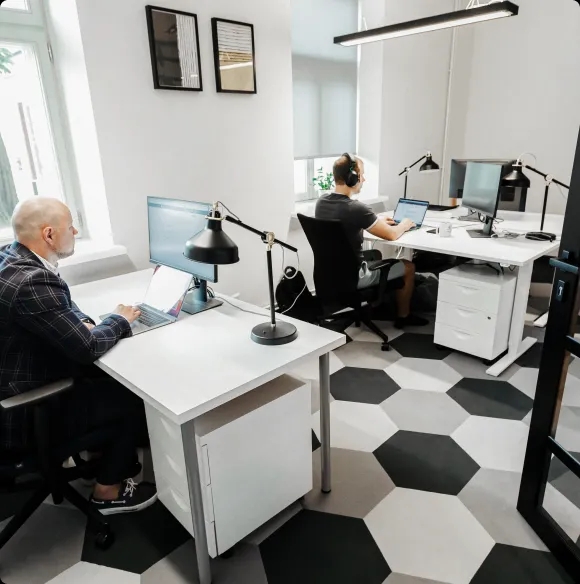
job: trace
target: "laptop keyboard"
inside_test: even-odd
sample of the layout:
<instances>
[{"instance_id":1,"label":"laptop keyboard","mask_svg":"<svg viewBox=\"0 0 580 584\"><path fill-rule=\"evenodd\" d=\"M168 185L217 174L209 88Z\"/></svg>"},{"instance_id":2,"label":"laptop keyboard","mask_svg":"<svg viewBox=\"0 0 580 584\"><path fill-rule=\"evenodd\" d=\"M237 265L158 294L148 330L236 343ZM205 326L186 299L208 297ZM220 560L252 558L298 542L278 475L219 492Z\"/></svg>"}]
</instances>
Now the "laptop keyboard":
<instances>
[{"instance_id":1,"label":"laptop keyboard","mask_svg":"<svg viewBox=\"0 0 580 584\"><path fill-rule=\"evenodd\" d=\"M142 305L138 307L142 314L136 321L149 327L156 326L160 324L168 322L167 317L158 314L152 311L145 305Z\"/></svg>"}]
</instances>

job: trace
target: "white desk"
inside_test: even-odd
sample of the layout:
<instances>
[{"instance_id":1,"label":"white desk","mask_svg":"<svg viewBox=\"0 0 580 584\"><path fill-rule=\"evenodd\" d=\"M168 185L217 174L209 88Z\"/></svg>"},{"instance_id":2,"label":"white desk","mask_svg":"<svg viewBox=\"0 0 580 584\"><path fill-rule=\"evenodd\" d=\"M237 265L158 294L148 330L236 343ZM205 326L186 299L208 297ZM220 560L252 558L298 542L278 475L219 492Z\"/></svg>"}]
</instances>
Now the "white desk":
<instances>
[{"instance_id":1,"label":"white desk","mask_svg":"<svg viewBox=\"0 0 580 584\"><path fill-rule=\"evenodd\" d=\"M120 342L95 364L175 423L180 424L186 460L189 494L196 540L196 550L201 584L210 584L211 577L200 480L200 464L195 446L195 421L197 417L293 369L313 357L320 357L321 442L322 446L323 492L330 492L330 426L329 415L330 399L329 352L346 343L344 335L291 319L298 329L299 337L294 343L276 347L260 346L249 339L252 327L268 319L267 312L263 311L264 316L244 312L225 303L224 306L193 316L183 314L178 322ZM73 287L71 291L73 298L82 310L95 319L111 310L119 303L132 304L143 298L153 270L147 270ZM260 308L235 300L230 300L245 309L260 312Z\"/></svg>"},{"instance_id":2,"label":"white desk","mask_svg":"<svg viewBox=\"0 0 580 584\"><path fill-rule=\"evenodd\" d=\"M428 233L429 227L406 233L399 239L392 242L380 240L365 231L365 239L372 242L380 241L387 245L458 256L517 267L517 279L515 297L509 336L508 353L487 370L488 375L497 377L538 341L534 338L523 336L534 261L542 256L555 254L559 247L559 241L551 242L537 242L521 237L517 239L497 238L489 239L471 238L466 230L478 228L476 225L468 225L452 217L458 212L445 212L428 212L424 223L434 226L442 221L452 222L454 227L450 238L444 238ZM499 212L498 217L504 220L496 225L496 231L509 231L523 233L530 231L538 231L540 226L540 214L533 213ZM563 216L548 215L544 231L562 234Z\"/></svg>"}]
</instances>

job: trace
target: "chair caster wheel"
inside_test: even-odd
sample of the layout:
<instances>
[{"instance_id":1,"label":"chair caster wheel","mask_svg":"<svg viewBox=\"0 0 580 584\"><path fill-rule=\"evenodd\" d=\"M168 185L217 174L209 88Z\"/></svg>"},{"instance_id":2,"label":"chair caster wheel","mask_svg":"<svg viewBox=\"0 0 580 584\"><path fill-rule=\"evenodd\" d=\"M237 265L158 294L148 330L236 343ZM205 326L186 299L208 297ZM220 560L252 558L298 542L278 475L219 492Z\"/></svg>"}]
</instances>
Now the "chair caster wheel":
<instances>
[{"instance_id":1,"label":"chair caster wheel","mask_svg":"<svg viewBox=\"0 0 580 584\"><path fill-rule=\"evenodd\" d=\"M105 551L110 548L113 544L115 540L115 536L113 532L109 530L105 531L102 531L98 533L95 539L95 545L99 550Z\"/></svg>"},{"instance_id":2,"label":"chair caster wheel","mask_svg":"<svg viewBox=\"0 0 580 584\"><path fill-rule=\"evenodd\" d=\"M381 350L385 352L391 351L392 347L387 343L383 343L381 346Z\"/></svg>"}]
</instances>

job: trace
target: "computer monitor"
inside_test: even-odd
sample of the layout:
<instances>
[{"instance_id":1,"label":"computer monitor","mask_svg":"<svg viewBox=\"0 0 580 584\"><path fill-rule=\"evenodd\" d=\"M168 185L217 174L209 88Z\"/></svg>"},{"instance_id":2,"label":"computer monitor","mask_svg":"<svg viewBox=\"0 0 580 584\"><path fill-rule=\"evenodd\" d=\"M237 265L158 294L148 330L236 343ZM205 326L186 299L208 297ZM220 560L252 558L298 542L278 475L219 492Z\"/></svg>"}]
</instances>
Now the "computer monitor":
<instances>
[{"instance_id":1,"label":"computer monitor","mask_svg":"<svg viewBox=\"0 0 580 584\"><path fill-rule=\"evenodd\" d=\"M510 173L516 160L504 159L452 159L451 164L449 196L452 199L461 199L463 195L467 165L470 162L487 163L501 165L502 169L502 177ZM504 211L516 211L525 212L527 195L526 191L521 189L515 189L512 187L501 185L500 194L500 200L498 209Z\"/></svg>"},{"instance_id":2,"label":"computer monitor","mask_svg":"<svg viewBox=\"0 0 580 584\"><path fill-rule=\"evenodd\" d=\"M207 295L207 282L218 282L218 273L216 265L193 262L184 256L185 244L194 235L204 230L207 224L207 218L211 210L211 204L173 199L154 197L148 197L148 214L150 261L155 264L163 265L189 273L197 279L198 286L194 296L189 295L184 304L183 310L190 313L199 312L213 306L209 306Z\"/></svg>"},{"instance_id":3,"label":"computer monitor","mask_svg":"<svg viewBox=\"0 0 580 584\"><path fill-rule=\"evenodd\" d=\"M463 195L463 205L477 212L485 217L485 227L480 231L467 231L473 237L491 237L492 234L493 222L496 216L499 199L500 187L502 175L502 168L500 165L491 163L469 162L467 165Z\"/></svg>"}]
</instances>

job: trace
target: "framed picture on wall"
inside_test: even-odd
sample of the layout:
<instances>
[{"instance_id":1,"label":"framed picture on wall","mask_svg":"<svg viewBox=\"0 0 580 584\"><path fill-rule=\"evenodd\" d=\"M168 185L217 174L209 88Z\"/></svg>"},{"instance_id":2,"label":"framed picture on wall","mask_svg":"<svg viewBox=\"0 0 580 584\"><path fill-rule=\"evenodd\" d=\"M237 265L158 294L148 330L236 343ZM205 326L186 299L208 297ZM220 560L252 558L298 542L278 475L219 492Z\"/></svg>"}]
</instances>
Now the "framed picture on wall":
<instances>
[{"instance_id":1,"label":"framed picture on wall","mask_svg":"<svg viewBox=\"0 0 580 584\"><path fill-rule=\"evenodd\" d=\"M194 14L148 5L146 10L154 84L155 89L191 91L203 91L197 16Z\"/></svg>"},{"instance_id":2,"label":"framed picture on wall","mask_svg":"<svg viewBox=\"0 0 580 584\"><path fill-rule=\"evenodd\" d=\"M254 26L250 24L217 18L212 18L212 29L217 92L228 93L257 94L255 59Z\"/></svg>"}]
</instances>

